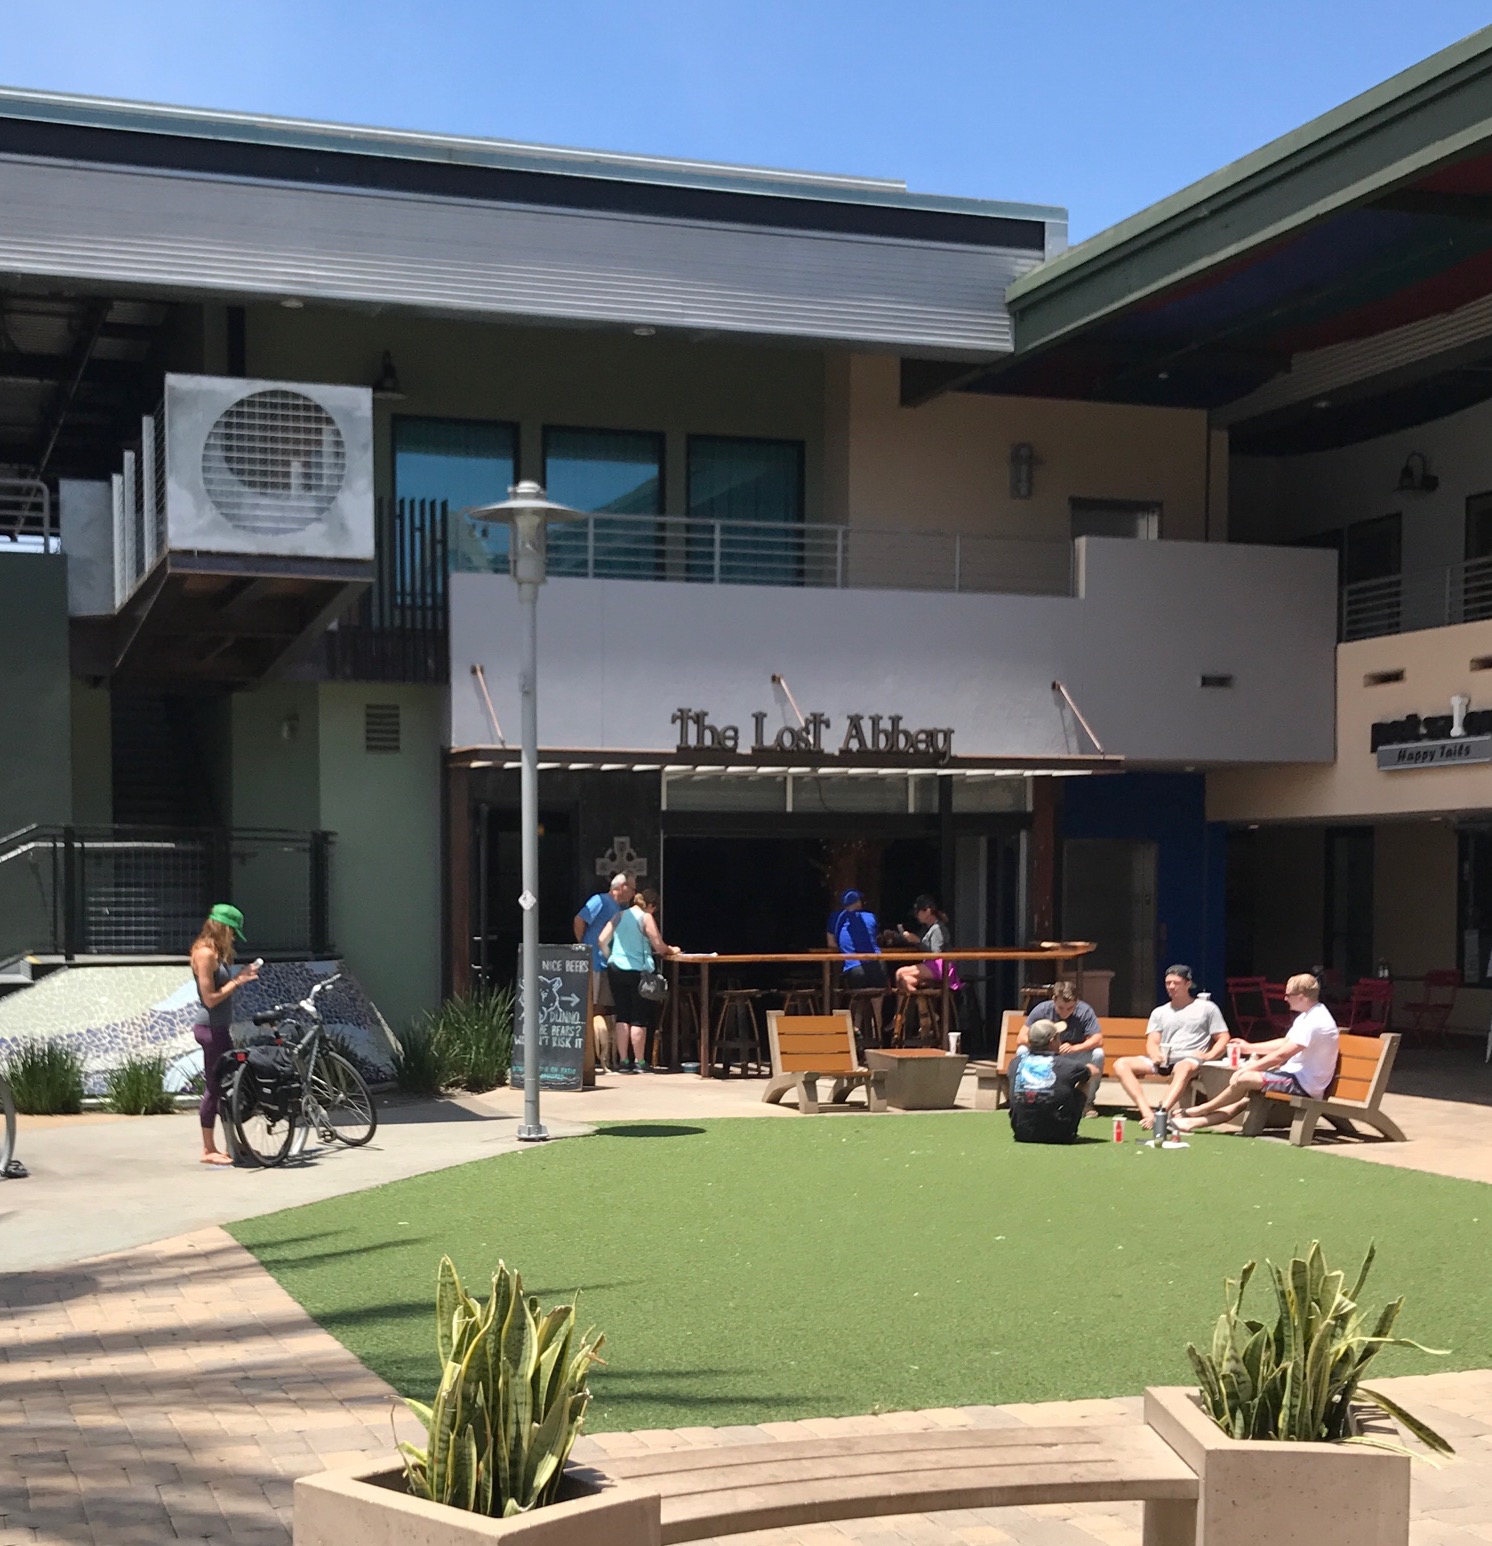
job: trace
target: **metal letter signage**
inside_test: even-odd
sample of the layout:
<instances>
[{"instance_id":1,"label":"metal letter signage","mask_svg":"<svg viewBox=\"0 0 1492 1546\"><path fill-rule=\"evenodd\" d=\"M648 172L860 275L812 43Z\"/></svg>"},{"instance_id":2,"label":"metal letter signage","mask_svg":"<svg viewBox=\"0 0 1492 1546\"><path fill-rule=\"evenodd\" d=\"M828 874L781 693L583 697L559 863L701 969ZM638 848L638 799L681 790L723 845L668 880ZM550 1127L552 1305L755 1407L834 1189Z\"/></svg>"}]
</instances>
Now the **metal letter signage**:
<instances>
[{"instance_id":1,"label":"metal letter signage","mask_svg":"<svg viewBox=\"0 0 1492 1546\"><path fill-rule=\"evenodd\" d=\"M905 727L902 715L848 714L845 733L837 750L825 750L824 734L831 726L830 717L816 711L807 715L801 726L786 725L770 733L765 710L753 712L750 740L744 739L739 726L714 723L705 711L681 706L670 718L679 728L676 750L681 754L696 752L809 755L821 760L902 761L908 765L946 766L952 755L953 728Z\"/></svg>"},{"instance_id":2,"label":"metal letter signage","mask_svg":"<svg viewBox=\"0 0 1492 1546\"><path fill-rule=\"evenodd\" d=\"M1478 735L1455 739L1423 740L1415 743L1379 746L1376 753L1378 770L1388 771L1469 765L1492 762L1492 735Z\"/></svg>"}]
</instances>

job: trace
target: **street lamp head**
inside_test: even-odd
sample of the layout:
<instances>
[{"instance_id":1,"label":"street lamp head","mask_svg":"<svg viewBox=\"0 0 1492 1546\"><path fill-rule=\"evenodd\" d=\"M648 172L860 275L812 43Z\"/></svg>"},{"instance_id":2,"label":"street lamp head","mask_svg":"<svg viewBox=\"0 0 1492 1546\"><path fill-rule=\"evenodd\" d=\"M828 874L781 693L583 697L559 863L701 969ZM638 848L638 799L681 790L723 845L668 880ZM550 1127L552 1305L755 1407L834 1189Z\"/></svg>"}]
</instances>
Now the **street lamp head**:
<instances>
[{"instance_id":1,"label":"street lamp head","mask_svg":"<svg viewBox=\"0 0 1492 1546\"><path fill-rule=\"evenodd\" d=\"M483 536L491 525L502 523L509 525L513 534L509 549L510 573L521 584L543 584L547 571L546 529L551 522L584 520L587 514L548 500L542 485L533 480L523 480L510 487L508 499L500 502L468 509L461 513Z\"/></svg>"}]
</instances>

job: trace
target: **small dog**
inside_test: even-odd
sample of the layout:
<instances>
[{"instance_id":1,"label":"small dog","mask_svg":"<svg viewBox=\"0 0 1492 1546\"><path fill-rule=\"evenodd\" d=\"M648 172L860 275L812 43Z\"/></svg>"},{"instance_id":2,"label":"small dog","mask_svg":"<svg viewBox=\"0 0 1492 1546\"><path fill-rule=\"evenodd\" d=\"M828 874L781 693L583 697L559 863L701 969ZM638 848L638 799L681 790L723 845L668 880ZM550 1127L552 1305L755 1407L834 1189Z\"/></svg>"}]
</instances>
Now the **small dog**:
<instances>
[{"instance_id":1,"label":"small dog","mask_svg":"<svg viewBox=\"0 0 1492 1546\"><path fill-rule=\"evenodd\" d=\"M594 1049L595 1066L598 1072L614 1073L614 1040L611 1022L605 1014L595 1013L592 1019L591 1025Z\"/></svg>"}]
</instances>

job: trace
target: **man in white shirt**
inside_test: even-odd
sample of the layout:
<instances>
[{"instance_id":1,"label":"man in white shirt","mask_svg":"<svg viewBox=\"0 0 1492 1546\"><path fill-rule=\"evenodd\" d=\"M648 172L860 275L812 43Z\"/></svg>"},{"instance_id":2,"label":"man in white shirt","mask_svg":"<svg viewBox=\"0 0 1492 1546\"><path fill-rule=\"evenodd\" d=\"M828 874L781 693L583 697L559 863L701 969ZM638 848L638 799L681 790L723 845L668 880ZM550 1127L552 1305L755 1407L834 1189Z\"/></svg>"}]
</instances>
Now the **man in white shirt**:
<instances>
[{"instance_id":1,"label":"man in white shirt","mask_svg":"<svg viewBox=\"0 0 1492 1546\"><path fill-rule=\"evenodd\" d=\"M1153 1128L1155 1113L1145 1094L1142 1082L1147 1077L1163 1077L1171 1080L1159 1104L1169 1115L1195 1077L1198 1065L1221 1056L1228 1042L1228 1030L1219 1009L1206 997L1196 998L1190 967L1178 963L1167 968L1163 982L1169 1000L1151 1013L1147 1026L1146 1055L1119 1058L1113 1070L1140 1115L1142 1128Z\"/></svg>"},{"instance_id":2,"label":"man in white shirt","mask_svg":"<svg viewBox=\"0 0 1492 1546\"><path fill-rule=\"evenodd\" d=\"M1321 1099L1337 1070L1339 1030L1330 1011L1320 1003L1320 984L1312 974L1298 974L1286 983L1286 1000L1296 1017L1285 1037L1261 1043L1239 1043L1249 1054L1248 1061L1235 1072L1221 1094L1174 1119L1173 1125L1183 1132L1231 1121L1244 1111L1252 1094L1263 1091Z\"/></svg>"}]
</instances>

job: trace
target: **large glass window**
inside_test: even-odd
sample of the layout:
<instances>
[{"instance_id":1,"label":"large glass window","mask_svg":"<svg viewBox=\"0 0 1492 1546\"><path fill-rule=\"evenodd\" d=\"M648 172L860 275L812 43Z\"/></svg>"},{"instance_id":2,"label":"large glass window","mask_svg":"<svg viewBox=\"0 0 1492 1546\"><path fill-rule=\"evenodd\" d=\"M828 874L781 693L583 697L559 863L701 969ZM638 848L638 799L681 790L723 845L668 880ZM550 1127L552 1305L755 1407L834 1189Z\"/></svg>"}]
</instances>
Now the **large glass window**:
<instances>
[{"instance_id":1,"label":"large glass window","mask_svg":"<svg viewBox=\"0 0 1492 1546\"><path fill-rule=\"evenodd\" d=\"M552 526L549 535L550 566L552 574L641 579L658 579L663 558L660 522L663 502L663 436L655 433L547 427L544 432L544 480L549 499L599 517L594 522Z\"/></svg>"},{"instance_id":2,"label":"large glass window","mask_svg":"<svg viewBox=\"0 0 1492 1546\"><path fill-rule=\"evenodd\" d=\"M687 574L692 579L736 583L791 584L802 582L803 546L801 528L804 514L802 442L691 435L687 444L687 514L700 520L725 523L718 531L690 528Z\"/></svg>"},{"instance_id":3,"label":"large glass window","mask_svg":"<svg viewBox=\"0 0 1492 1546\"><path fill-rule=\"evenodd\" d=\"M500 523L489 528L485 537L456 513L464 509L504 499L516 478L516 426L506 423L398 416L393 420L394 488L396 499L404 502L408 519L411 501L447 502L451 517L448 524L450 568L464 571L506 569L508 528Z\"/></svg>"}]
</instances>

